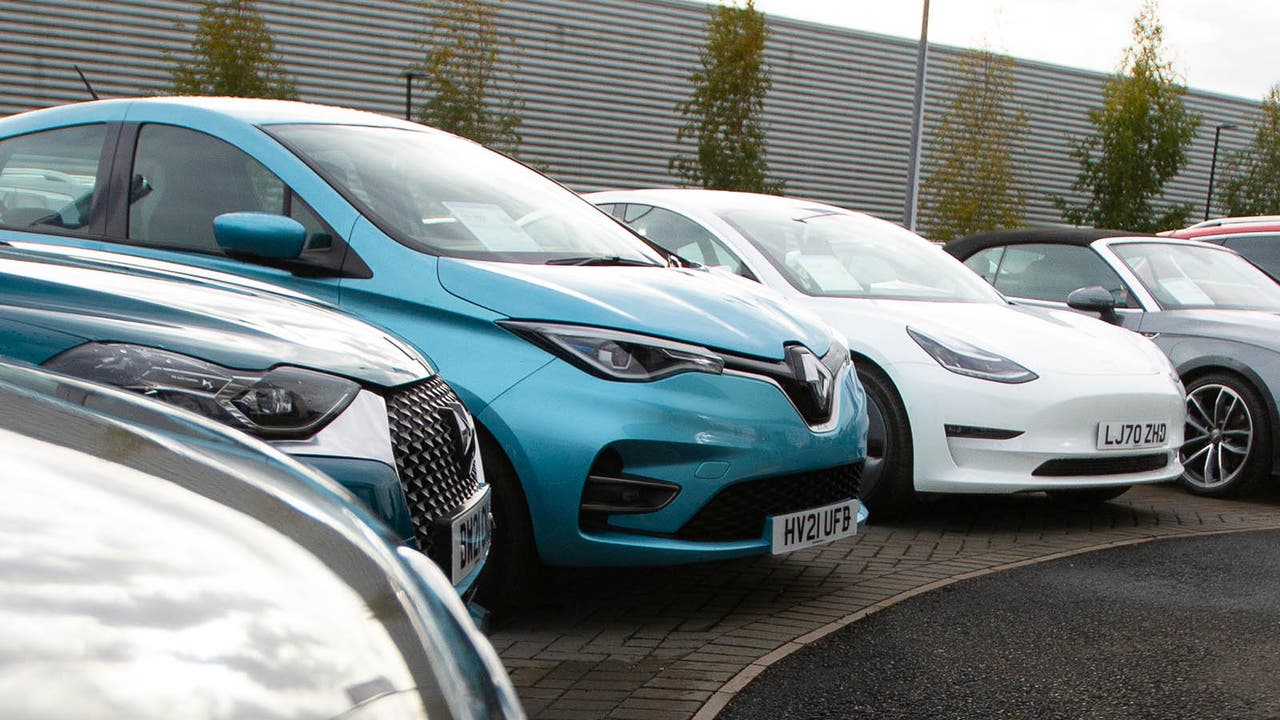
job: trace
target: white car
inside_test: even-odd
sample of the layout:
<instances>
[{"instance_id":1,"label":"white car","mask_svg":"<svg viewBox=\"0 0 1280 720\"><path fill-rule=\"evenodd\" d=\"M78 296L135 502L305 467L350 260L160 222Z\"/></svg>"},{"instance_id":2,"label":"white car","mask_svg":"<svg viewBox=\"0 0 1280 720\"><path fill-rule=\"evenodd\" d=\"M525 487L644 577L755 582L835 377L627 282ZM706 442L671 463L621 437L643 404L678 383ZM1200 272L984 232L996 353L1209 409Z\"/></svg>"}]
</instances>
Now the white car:
<instances>
[{"instance_id":1,"label":"white car","mask_svg":"<svg viewBox=\"0 0 1280 720\"><path fill-rule=\"evenodd\" d=\"M1146 338L1077 313L1013 305L978 276L930 242L892 223L822 203L770 196L688 189L592 193L586 197L653 243L679 257L765 284L816 312L848 337L860 378L868 393L871 425L861 494L875 517L893 516L909 504L916 492L997 493L1040 491L1077 503L1103 502L1122 494L1130 485L1176 479L1183 470L1177 452L1184 438L1184 391L1167 358Z\"/></svg>"}]
</instances>

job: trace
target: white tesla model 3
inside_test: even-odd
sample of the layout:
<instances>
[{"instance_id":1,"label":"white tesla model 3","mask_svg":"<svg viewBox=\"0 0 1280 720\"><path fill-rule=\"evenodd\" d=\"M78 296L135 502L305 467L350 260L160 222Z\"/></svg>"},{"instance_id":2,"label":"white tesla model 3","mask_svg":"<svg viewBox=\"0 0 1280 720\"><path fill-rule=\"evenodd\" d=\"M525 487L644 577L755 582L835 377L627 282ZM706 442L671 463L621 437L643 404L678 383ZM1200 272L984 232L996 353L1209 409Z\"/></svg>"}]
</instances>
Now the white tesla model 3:
<instances>
[{"instance_id":1,"label":"white tesla model 3","mask_svg":"<svg viewBox=\"0 0 1280 720\"><path fill-rule=\"evenodd\" d=\"M988 284L933 243L895 224L822 203L753 194L684 189L592 193L587 198L663 249L685 259L767 285L820 314L848 337L860 378L868 393L871 426L861 494L876 519L894 515L911 502L917 492L996 493L1039 491L1077 503L1097 503L1116 497L1133 484L1171 480L1182 473L1177 451L1183 439L1184 391L1167 359L1148 339L1080 314L1011 304Z\"/></svg>"}]
</instances>

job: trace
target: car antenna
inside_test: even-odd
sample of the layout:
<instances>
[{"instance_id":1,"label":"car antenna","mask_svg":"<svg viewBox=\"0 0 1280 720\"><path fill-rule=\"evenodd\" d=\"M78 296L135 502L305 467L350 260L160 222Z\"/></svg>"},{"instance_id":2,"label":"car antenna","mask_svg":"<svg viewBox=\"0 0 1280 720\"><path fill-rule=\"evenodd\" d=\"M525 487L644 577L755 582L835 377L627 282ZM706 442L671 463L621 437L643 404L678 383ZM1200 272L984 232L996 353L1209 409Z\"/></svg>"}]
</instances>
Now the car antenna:
<instances>
[{"instance_id":1,"label":"car antenna","mask_svg":"<svg viewBox=\"0 0 1280 720\"><path fill-rule=\"evenodd\" d=\"M84 74L76 64L73 64L73 67L79 76L91 96L92 96L93 100L99 100L100 98Z\"/></svg>"}]
</instances>

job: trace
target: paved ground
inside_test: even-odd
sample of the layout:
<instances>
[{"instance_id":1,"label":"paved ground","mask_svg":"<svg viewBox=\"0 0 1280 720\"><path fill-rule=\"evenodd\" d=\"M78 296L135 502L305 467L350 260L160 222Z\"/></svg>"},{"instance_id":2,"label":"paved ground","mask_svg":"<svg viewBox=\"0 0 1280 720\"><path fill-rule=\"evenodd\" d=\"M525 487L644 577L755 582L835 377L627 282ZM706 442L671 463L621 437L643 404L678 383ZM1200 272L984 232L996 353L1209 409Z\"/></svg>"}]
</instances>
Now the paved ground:
<instances>
[{"instance_id":1,"label":"paved ground","mask_svg":"<svg viewBox=\"0 0 1280 720\"><path fill-rule=\"evenodd\" d=\"M1123 546L973 578L905 601L828 636L769 667L727 706L719 720L877 719L882 720L987 720L991 718L1211 720L1258 720L1280 718L1280 596L1274 590L1280 583L1280 531L1260 531L1185 538Z\"/></svg>"},{"instance_id":2,"label":"paved ground","mask_svg":"<svg viewBox=\"0 0 1280 720\"><path fill-rule=\"evenodd\" d=\"M1153 539L1250 529L1280 529L1280 500L1216 501L1193 497L1172 486L1136 488L1118 500L1089 512L1068 511L1039 495L985 498L950 498L925 504L909 517L889 525L873 526L853 539L789 555L677 568L627 571L565 570L548 573L542 602L505 622L492 636L531 718L577 720L600 718L658 720L714 717L736 693L770 664L837 629L904 598L989 572L1088 550Z\"/></svg>"}]
</instances>

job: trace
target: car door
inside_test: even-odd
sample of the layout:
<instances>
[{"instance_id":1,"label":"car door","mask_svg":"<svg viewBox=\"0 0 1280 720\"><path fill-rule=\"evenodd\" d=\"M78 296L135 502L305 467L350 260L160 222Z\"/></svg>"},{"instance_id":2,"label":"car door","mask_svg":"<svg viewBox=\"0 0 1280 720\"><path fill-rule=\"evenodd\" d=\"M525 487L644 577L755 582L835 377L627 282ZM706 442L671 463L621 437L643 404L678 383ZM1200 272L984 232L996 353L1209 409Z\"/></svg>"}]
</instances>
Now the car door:
<instances>
[{"instance_id":1,"label":"car door","mask_svg":"<svg viewBox=\"0 0 1280 720\"><path fill-rule=\"evenodd\" d=\"M242 149L212 135L191 128L155 122L125 124L115 161L114 184L121 190L112 194L112 205L106 221L106 236L124 248L136 248L144 255L204 266L289 287L336 303L338 297L339 278L361 274L360 262L350 254L346 239L279 176ZM301 223L308 233L304 249L298 259L272 262L257 258L247 263L225 255L214 236L214 218L230 212L253 212L287 216Z\"/></svg>"}]
</instances>

